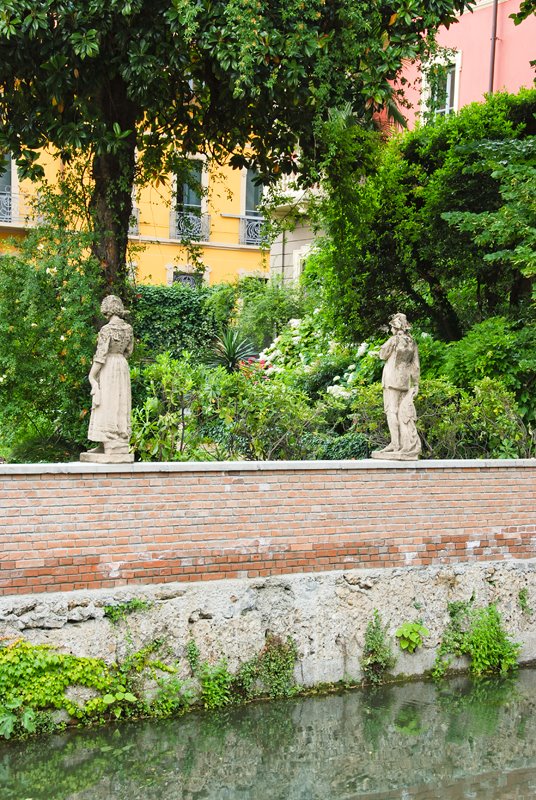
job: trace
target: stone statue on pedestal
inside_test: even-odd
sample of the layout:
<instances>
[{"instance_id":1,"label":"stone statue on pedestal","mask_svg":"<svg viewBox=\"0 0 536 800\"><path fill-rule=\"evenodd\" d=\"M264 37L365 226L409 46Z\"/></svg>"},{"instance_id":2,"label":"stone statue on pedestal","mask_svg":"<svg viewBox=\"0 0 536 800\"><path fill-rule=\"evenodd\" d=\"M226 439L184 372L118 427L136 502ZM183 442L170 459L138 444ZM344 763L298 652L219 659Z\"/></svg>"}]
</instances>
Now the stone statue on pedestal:
<instances>
[{"instance_id":1,"label":"stone statue on pedestal","mask_svg":"<svg viewBox=\"0 0 536 800\"><path fill-rule=\"evenodd\" d=\"M384 448L371 454L372 458L395 460L417 460L421 451L421 443L416 427L416 414L414 399L418 392L420 369L417 344L408 332L411 327L403 313L397 313L390 320L392 336L380 349L379 356L385 363L382 376L384 406L391 439L390 443Z\"/></svg>"},{"instance_id":2,"label":"stone statue on pedestal","mask_svg":"<svg viewBox=\"0 0 536 800\"><path fill-rule=\"evenodd\" d=\"M99 332L97 346L89 376L92 398L92 407L88 435L89 440L98 443L96 447L80 456L81 461L103 463L131 463L135 458L129 450L129 441L131 433L131 395L130 374L127 358L131 355L133 348L133 329L124 319L127 313L120 298L111 294L102 300L101 311L108 321Z\"/></svg>"}]
</instances>

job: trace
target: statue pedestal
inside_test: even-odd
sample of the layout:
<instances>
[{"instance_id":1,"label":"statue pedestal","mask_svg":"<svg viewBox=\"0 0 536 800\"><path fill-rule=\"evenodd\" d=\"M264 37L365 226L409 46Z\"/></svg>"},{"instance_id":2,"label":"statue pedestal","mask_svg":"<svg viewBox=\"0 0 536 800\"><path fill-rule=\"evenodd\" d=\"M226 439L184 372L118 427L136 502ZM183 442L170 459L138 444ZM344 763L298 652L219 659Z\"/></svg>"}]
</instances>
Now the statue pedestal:
<instances>
[{"instance_id":1,"label":"statue pedestal","mask_svg":"<svg viewBox=\"0 0 536 800\"><path fill-rule=\"evenodd\" d=\"M100 463L104 464L109 463L134 463L134 453L106 453L86 452L80 454L80 462Z\"/></svg>"},{"instance_id":2,"label":"statue pedestal","mask_svg":"<svg viewBox=\"0 0 536 800\"><path fill-rule=\"evenodd\" d=\"M398 451L374 451L369 455L374 459L383 460L406 461L417 461L419 458L419 454L409 454Z\"/></svg>"}]
</instances>

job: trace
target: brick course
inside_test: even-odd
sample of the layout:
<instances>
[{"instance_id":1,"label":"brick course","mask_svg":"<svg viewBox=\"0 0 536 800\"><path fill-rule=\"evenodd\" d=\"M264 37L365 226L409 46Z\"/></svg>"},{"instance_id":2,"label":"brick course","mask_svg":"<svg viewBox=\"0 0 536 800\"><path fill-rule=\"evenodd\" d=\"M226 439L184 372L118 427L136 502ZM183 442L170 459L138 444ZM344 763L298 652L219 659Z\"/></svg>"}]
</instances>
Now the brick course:
<instances>
[{"instance_id":1,"label":"brick course","mask_svg":"<svg viewBox=\"0 0 536 800\"><path fill-rule=\"evenodd\" d=\"M536 461L438 462L396 465L377 462L251 464L125 465L94 469L89 465L0 465L0 595L101 588L130 584L207 580L365 567L436 565L459 562L536 557Z\"/></svg>"}]
</instances>

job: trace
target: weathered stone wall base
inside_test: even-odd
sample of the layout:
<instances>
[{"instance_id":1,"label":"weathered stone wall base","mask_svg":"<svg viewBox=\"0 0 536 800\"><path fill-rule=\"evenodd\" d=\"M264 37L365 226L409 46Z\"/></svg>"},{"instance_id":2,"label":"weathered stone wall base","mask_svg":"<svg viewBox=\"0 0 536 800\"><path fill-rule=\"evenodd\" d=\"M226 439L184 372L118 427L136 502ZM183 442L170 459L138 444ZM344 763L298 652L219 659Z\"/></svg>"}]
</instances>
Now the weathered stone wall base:
<instances>
[{"instance_id":1,"label":"weathered stone wall base","mask_svg":"<svg viewBox=\"0 0 536 800\"><path fill-rule=\"evenodd\" d=\"M0 637L23 638L33 643L46 643L79 656L100 657L111 663L159 638L169 645L168 659L184 659L186 642L193 636L201 651L201 658L215 661L225 655L232 671L242 662L259 652L268 633L294 638L299 649L297 680L307 686L360 676L360 660L366 626L377 608L392 635L404 621L421 620L430 632L422 648L412 655L403 654L395 644L398 659L395 672L418 676L432 666L436 648L448 619L447 602L470 599L473 594L477 606L496 602L510 636L523 644L521 662L536 660L536 558L431 567L360 569L247 579L121 587L111 589L5 597L0 600ZM123 603L135 597L150 601L150 608L134 612L114 625L104 615L104 606ZM527 589L528 604L535 612L523 611L518 597L521 589Z\"/></svg>"}]
</instances>

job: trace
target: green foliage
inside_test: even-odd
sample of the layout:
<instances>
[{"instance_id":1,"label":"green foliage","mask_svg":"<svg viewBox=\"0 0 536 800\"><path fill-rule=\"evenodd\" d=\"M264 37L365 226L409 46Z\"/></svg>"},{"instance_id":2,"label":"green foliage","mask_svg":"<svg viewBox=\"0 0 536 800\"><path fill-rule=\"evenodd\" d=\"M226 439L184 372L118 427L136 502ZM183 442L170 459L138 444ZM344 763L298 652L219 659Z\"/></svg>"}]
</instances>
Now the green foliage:
<instances>
[{"instance_id":1,"label":"green foliage","mask_svg":"<svg viewBox=\"0 0 536 800\"><path fill-rule=\"evenodd\" d=\"M373 618L367 625L365 633L363 652L360 662L365 682L376 685L382 683L386 673L393 668L396 662L388 636L387 631L382 624L379 612L374 610Z\"/></svg>"},{"instance_id":2,"label":"green foliage","mask_svg":"<svg viewBox=\"0 0 536 800\"><path fill-rule=\"evenodd\" d=\"M314 414L301 393L284 384L269 381L254 364L229 374L222 368L213 369L194 363L187 353L181 360L174 360L165 354L157 357L156 362L144 370L143 378L148 388L144 405L134 411L132 441L142 460L205 460L213 458L228 459L264 460L302 457L306 451L302 435L311 427Z\"/></svg>"},{"instance_id":3,"label":"green foliage","mask_svg":"<svg viewBox=\"0 0 536 800\"><path fill-rule=\"evenodd\" d=\"M78 7L74 23L71 5L60 0L50 0L36 11L34 0L10 0L0 16L0 148L13 151L24 177L42 174L37 153L48 141L65 161L80 152L91 155L93 184L90 206L98 236L93 245L109 285L121 290L126 280L126 250L133 180L148 181L176 171L186 155L200 150L216 155L219 161L229 154L232 167L257 166L264 179L298 170L309 175L322 147L321 127L331 108L346 105L370 123L379 108L393 106L393 80L405 61L427 54L438 26L453 21L456 13L472 5L468 0L407 0L402 12L393 14L389 2L363 8L350 0L311 0L305 7L300 0L258 0L256 4L218 0L207 5L176 0L134 0L127 2L96 0Z\"/></svg>"},{"instance_id":4,"label":"green foliage","mask_svg":"<svg viewBox=\"0 0 536 800\"><path fill-rule=\"evenodd\" d=\"M340 435L314 434L307 437L306 442L308 446L308 458L320 460L332 460L363 459L369 457L369 442L365 435L356 431L350 431Z\"/></svg>"},{"instance_id":5,"label":"green foliage","mask_svg":"<svg viewBox=\"0 0 536 800\"><path fill-rule=\"evenodd\" d=\"M201 690L201 701L205 709L219 709L229 704L232 700L231 689L233 678L227 667L226 659L222 659L214 665L210 665L207 661L200 665L197 675L199 679Z\"/></svg>"},{"instance_id":6,"label":"green foliage","mask_svg":"<svg viewBox=\"0 0 536 800\"><path fill-rule=\"evenodd\" d=\"M239 699L249 700L258 696L267 696L273 699L278 698L288 697L294 694L296 690L294 672L298 654L295 642L288 636L286 640L268 633L265 644L260 653L242 664L234 678L232 687L233 695Z\"/></svg>"},{"instance_id":7,"label":"green foliage","mask_svg":"<svg viewBox=\"0 0 536 800\"><path fill-rule=\"evenodd\" d=\"M536 403L534 389L536 382L536 325L532 323L520 326L502 317L491 317L473 327L461 341L450 344L447 349L444 367L444 372L452 382L465 388L469 388L485 377L500 380L506 389L515 394L520 412L526 423L533 423L536 419Z\"/></svg>"},{"instance_id":8,"label":"green foliage","mask_svg":"<svg viewBox=\"0 0 536 800\"><path fill-rule=\"evenodd\" d=\"M535 445L534 438L519 414L514 396L506 390L501 382L487 378L477 381L471 392L454 385L444 378L422 380L416 400L419 433L423 443L423 452L427 458L497 458L532 457ZM351 401L352 416L356 430L367 438L370 449L379 449L388 442L388 434L383 408L381 384L376 383L369 386L359 387Z\"/></svg>"},{"instance_id":9,"label":"green foliage","mask_svg":"<svg viewBox=\"0 0 536 800\"><path fill-rule=\"evenodd\" d=\"M385 146L377 150L368 142L369 162L355 156L364 135L362 131L340 125L332 129L332 158L326 164L325 195L318 208L318 224L327 233L306 266L305 281L322 298L328 322L340 338L354 341L373 335L391 314L403 307L409 318L433 330L445 341L458 340L471 325L491 315L507 315L514 319L528 312L533 254L532 154L534 149L536 90L523 90L517 95L494 93L485 103L473 104L399 137L392 137ZM445 225L445 215L459 215L450 217L457 227ZM478 228L483 238L474 237Z\"/></svg>"},{"instance_id":10,"label":"green foliage","mask_svg":"<svg viewBox=\"0 0 536 800\"><path fill-rule=\"evenodd\" d=\"M243 339L239 330L235 328L230 327L215 339L209 356L206 362L211 366L221 366L229 373L235 372L239 369L241 364L256 356L255 349L249 340Z\"/></svg>"},{"instance_id":11,"label":"green foliage","mask_svg":"<svg viewBox=\"0 0 536 800\"><path fill-rule=\"evenodd\" d=\"M396 631L395 636L398 640L399 645L402 650L406 650L410 653L414 653L416 649L422 645L423 638L429 635L428 629L419 622L417 621L412 622L406 621Z\"/></svg>"},{"instance_id":12,"label":"green foliage","mask_svg":"<svg viewBox=\"0 0 536 800\"><path fill-rule=\"evenodd\" d=\"M519 606L523 614L530 616L532 615L533 611L529 604L528 595L528 591L527 587L524 587L518 591L518 600Z\"/></svg>"},{"instance_id":13,"label":"green foliage","mask_svg":"<svg viewBox=\"0 0 536 800\"><path fill-rule=\"evenodd\" d=\"M101 281L99 264L88 255L93 236L82 228L72 208L77 172L66 171L56 187L44 185L40 189L38 206L39 222L9 253L0 255L0 413L3 446L16 446L12 459L45 460L51 457L71 458L85 440L90 398L87 379L96 337L94 322L98 317L98 291Z\"/></svg>"},{"instance_id":14,"label":"green foliage","mask_svg":"<svg viewBox=\"0 0 536 800\"><path fill-rule=\"evenodd\" d=\"M157 681L158 689L150 705L150 714L157 717L168 717L183 713L193 704L195 697L193 689L187 681L183 681L175 675L164 677L157 677Z\"/></svg>"},{"instance_id":15,"label":"green foliage","mask_svg":"<svg viewBox=\"0 0 536 800\"><path fill-rule=\"evenodd\" d=\"M282 331L290 319L300 317L304 303L303 295L299 287L291 284L285 285L274 279L265 282L251 278L240 281L238 285L238 298L237 319L236 323L242 335L251 341L258 352L270 344Z\"/></svg>"},{"instance_id":16,"label":"green foliage","mask_svg":"<svg viewBox=\"0 0 536 800\"><path fill-rule=\"evenodd\" d=\"M264 646L257 658L257 676L261 686L271 698L287 697L293 694L295 689L294 671L298 654L295 642L289 636L285 641L280 637L269 634Z\"/></svg>"},{"instance_id":17,"label":"green foliage","mask_svg":"<svg viewBox=\"0 0 536 800\"><path fill-rule=\"evenodd\" d=\"M206 440L201 424L215 399L218 382L221 378L220 370L212 370L197 362L186 351L180 360L174 359L167 353L158 355L154 363L144 369L141 376L146 388L144 402L132 410L132 445L141 459L146 461L205 460L211 456L205 446Z\"/></svg>"},{"instance_id":18,"label":"green foliage","mask_svg":"<svg viewBox=\"0 0 536 800\"><path fill-rule=\"evenodd\" d=\"M120 620L125 620L127 616L135 612L147 610L152 607L152 603L137 597L135 597L122 603L118 603L113 605L108 605L104 607L104 616L108 618L113 624L117 624Z\"/></svg>"},{"instance_id":19,"label":"green foliage","mask_svg":"<svg viewBox=\"0 0 536 800\"><path fill-rule=\"evenodd\" d=\"M493 268L500 264L503 268L509 265L525 278L527 292L531 286L530 278L536 277L536 206L534 199L536 192L536 137L532 136L520 141L514 140L503 142L490 141L479 145L479 156L482 160L487 154L491 177L498 181L502 204L496 210L477 212L468 211L445 213L442 217L460 231L469 233L474 242L484 250L483 259Z\"/></svg>"},{"instance_id":20,"label":"green foliage","mask_svg":"<svg viewBox=\"0 0 536 800\"><path fill-rule=\"evenodd\" d=\"M111 714L116 718L122 715L130 704L136 703L137 699L121 681L119 675L99 659L82 658L59 653L44 645L31 645L19 639L11 644L0 645L0 716L3 720L4 733L32 732L28 726L39 720L39 712L54 709L65 709L72 718L83 720L106 718ZM77 703L66 694L68 687L85 687L94 691L94 697L84 702Z\"/></svg>"},{"instance_id":21,"label":"green foliage","mask_svg":"<svg viewBox=\"0 0 536 800\"><path fill-rule=\"evenodd\" d=\"M192 675L196 675L199 669L200 663L200 655L198 646L194 639L189 639L186 646L186 656Z\"/></svg>"},{"instance_id":22,"label":"green foliage","mask_svg":"<svg viewBox=\"0 0 536 800\"><path fill-rule=\"evenodd\" d=\"M153 355L168 351L174 359L181 357L184 351L190 352L198 358L203 358L209 351L211 342L228 322L231 309L219 319L215 313L212 302L215 291L205 285L189 286L179 283L168 286L141 285L137 287L134 306L134 318L133 323L135 331L149 354Z\"/></svg>"},{"instance_id":23,"label":"green foliage","mask_svg":"<svg viewBox=\"0 0 536 800\"><path fill-rule=\"evenodd\" d=\"M450 620L446 627L437 653L432 675L437 680L442 678L450 666L453 658L465 655L469 657L471 674L477 677L493 674L506 674L518 668L517 658L521 645L511 641L502 626L502 620L494 603L484 607L474 607L474 601L472 597L469 602L459 601L447 604Z\"/></svg>"}]
</instances>

